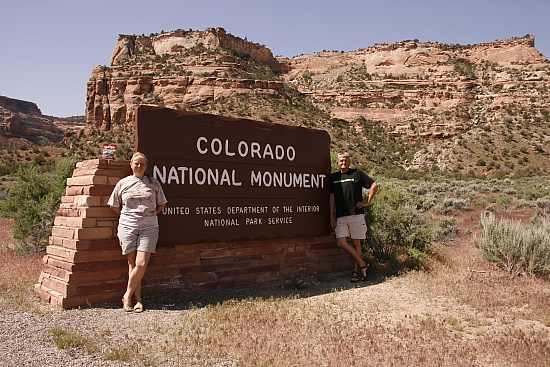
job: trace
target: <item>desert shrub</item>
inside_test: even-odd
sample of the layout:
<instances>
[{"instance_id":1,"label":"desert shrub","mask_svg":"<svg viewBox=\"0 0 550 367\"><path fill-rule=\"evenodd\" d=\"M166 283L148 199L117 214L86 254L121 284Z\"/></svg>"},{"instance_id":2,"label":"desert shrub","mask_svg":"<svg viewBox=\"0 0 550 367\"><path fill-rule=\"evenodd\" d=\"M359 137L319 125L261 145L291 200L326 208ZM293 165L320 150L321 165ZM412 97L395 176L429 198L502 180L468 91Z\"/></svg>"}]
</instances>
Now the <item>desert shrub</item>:
<instances>
[{"instance_id":1,"label":"desert shrub","mask_svg":"<svg viewBox=\"0 0 550 367\"><path fill-rule=\"evenodd\" d=\"M368 227L366 243L369 251L380 262L388 264L394 272L406 267L419 267L428 259L426 253L431 243L432 231L426 216L419 211L414 203L414 198L407 191L396 184L387 184L380 187L375 199L367 209L365 214Z\"/></svg>"},{"instance_id":2,"label":"desert shrub","mask_svg":"<svg viewBox=\"0 0 550 367\"><path fill-rule=\"evenodd\" d=\"M420 209L424 210L428 210L432 208L438 203L438 199L434 196L431 195L427 195L421 198L421 202L419 204Z\"/></svg>"},{"instance_id":3,"label":"desert shrub","mask_svg":"<svg viewBox=\"0 0 550 367\"><path fill-rule=\"evenodd\" d=\"M437 225L433 230L433 240L437 241L446 242L454 235L458 235L458 230L456 226L457 221L455 217L447 216L442 216L439 221Z\"/></svg>"},{"instance_id":4,"label":"desert shrub","mask_svg":"<svg viewBox=\"0 0 550 367\"><path fill-rule=\"evenodd\" d=\"M454 211L459 210L465 211L470 209L470 200L466 198L459 198L445 197L441 202L437 204L434 210L442 214L448 214Z\"/></svg>"},{"instance_id":5,"label":"desert shrub","mask_svg":"<svg viewBox=\"0 0 550 367\"><path fill-rule=\"evenodd\" d=\"M522 259L523 265L527 273L532 274L546 274L550 273L550 238L548 234L550 233L550 217L546 211L546 215L537 215L533 217L529 229L526 234L527 238L526 244L522 249Z\"/></svg>"},{"instance_id":6,"label":"desert shrub","mask_svg":"<svg viewBox=\"0 0 550 367\"><path fill-rule=\"evenodd\" d=\"M71 157L66 157L58 161L55 167L54 174L55 172L54 185L54 192L57 198L61 198L65 194L67 178L71 177L76 164L79 159L75 156L69 156Z\"/></svg>"},{"instance_id":7,"label":"desert shrub","mask_svg":"<svg viewBox=\"0 0 550 367\"><path fill-rule=\"evenodd\" d=\"M54 175L43 172L37 165L21 166L18 170L16 176L17 180L7 190L5 198L0 204L0 214L6 217L14 219L14 225L13 234L14 238L20 241L18 249L27 252L44 252L56 212L65 188L65 181L70 175L74 166L74 158L63 158L56 166Z\"/></svg>"},{"instance_id":8,"label":"desert shrub","mask_svg":"<svg viewBox=\"0 0 550 367\"><path fill-rule=\"evenodd\" d=\"M9 187L5 199L2 203L0 209L4 216L14 219L14 238L20 240L28 247L36 247L43 246L44 233L45 227L43 224L46 223L51 215L51 209L55 203L52 183L47 177L37 166L32 165L30 166L21 166L17 172L17 181Z\"/></svg>"},{"instance_id":9,"label":"desert shrub","mask_svg":"<svg viewBox=\"0 0 550 367\"><path fill-rule=\"evenodd\" d=\"M467 187L458 187L454 189L454 193L456 197L471 199L474 198L478 194L474 191L473 191Z\"/></svg>"},{"instance_id":10,"label":"desert shrub","mask_svg":"<svg viewBox=\"0 0 550 367\"><path fill-rule=\"evenodd\" d=\"M480 235L473 235L473 241L476 247L480 248L488 261L494 262L505 269L510 274L517 274L523 272L531 274L548 274L550 270L550 238L548 234L550 230L550 217L541 214L533 219L527 227L520 222L503 219L496 219L494 213L483 213L480 222L482 229Z\"/></svg>"},{"instance_id":11,"label":"desert shrub","mask_svg":"<svg viewBox=\"0 0 550 367\"><path fill-rule=\"evenodd\" d=\"M538 198L535 203L538 209L545 213L550 213L550 196L544 196L546 197Z\"/></svg>"}]
</instances>

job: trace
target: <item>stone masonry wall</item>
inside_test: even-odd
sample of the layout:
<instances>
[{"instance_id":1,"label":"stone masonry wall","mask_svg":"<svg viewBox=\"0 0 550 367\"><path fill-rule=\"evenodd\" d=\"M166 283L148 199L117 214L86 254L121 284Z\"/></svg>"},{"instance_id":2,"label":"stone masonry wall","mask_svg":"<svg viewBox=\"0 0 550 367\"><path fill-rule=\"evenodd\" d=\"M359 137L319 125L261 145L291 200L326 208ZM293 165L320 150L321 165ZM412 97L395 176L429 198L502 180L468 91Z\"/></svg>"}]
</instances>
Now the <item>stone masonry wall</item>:
<instances>
[{"instance_id":1,"label":"stone masonry wall","mask_svg":"<svg viewBox=\"0 0 550 367\"><path fill-rule=\"evenodd\" d=\"M128 268L126 258L122 256L116 233L118 217L106 204L116 182L131 173L129 161L112 161L96 159L79 162L67 182L67 188L55 221L43 261L44 268L34 289L39 297L57 307L68 308L114 301L119 301L126 288ZM166 245L157 245L157 252L151 258L142 286L144 295L236 287L273 282L300 276L336 272L350 267L350 258L335 245L333 235L315 238L298 237L251 241Z\"/></svg>"}]
</instances>

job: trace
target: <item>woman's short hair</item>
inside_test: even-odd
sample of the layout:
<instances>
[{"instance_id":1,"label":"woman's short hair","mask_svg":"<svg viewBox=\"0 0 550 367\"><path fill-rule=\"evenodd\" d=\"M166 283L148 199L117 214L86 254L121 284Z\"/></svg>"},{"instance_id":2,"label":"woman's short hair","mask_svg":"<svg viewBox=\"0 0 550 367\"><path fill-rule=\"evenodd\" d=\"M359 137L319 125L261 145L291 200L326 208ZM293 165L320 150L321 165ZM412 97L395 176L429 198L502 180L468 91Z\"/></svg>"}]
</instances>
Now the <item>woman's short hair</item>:
<instances>
[{"instance_id":1,"label":"woman's short hair","mask_svg":"<svg viewBox=\"0 0 550 367\"><path fill-rule=\"evenodd\" d=\"M144 153L139 152L135 152L132 157L130 162L133 163L136 158L140 158L144 160L146 164L148 164L148 160Z\"/></svg>"}]
</instances>

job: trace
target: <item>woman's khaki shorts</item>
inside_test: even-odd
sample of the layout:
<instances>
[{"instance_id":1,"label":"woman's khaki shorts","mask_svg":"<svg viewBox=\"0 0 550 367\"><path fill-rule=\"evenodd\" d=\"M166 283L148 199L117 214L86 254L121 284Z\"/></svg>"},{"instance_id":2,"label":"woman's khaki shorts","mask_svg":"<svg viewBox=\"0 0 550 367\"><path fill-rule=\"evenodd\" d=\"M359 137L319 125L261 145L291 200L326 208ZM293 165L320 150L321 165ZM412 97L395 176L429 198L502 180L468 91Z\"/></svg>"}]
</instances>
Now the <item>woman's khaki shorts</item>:
<instances>
[{"instance_id":1,"label":"woman's khaki shorts","mask_svg":"<svg viewBox=\"0 0 550 367\"><path fill-rule=\"evenodd\" d=\"M340 217L338 217L335 232L336 238L340 238L349 237L352 239L366 239L367 228L366 223L364 218L364 214L359 214L355 215Z\"/></svg>"},{"instance_id":2,"label":"woman's khaki shorts","mask_svg":"<svg viewBox=\"0 0 550 367\"><path fill-rule=\"evenodd\" d=\"M155 253L157 243L159 235L159 227L150 227L142 229L133 229L119 225L118 228L118 236L122 250L122 255L126 255L136 250L144 252Z\"/></svg>"}]
</instances>

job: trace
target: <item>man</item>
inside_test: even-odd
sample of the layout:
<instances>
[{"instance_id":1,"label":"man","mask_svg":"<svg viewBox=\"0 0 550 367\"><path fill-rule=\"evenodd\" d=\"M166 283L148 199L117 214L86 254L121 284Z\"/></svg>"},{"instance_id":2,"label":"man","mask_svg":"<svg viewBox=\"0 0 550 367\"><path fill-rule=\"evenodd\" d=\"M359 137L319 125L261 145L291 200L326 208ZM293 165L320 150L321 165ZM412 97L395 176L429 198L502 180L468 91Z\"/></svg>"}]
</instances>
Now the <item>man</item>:
<instances>
[{"instance_id":1,"label":"man","mask_svg":"<svg viewBox=\"0 0 550 367\"><path fill-rule=\"evenodd\" d=\"M368 206L372 201L378 189L379 185L371 178L361 170L350 168L350 157L348 153L338 153L338 165L341 171L332 173L329 178L330 192L330 219L332 227L335 227L336 241L337 245L348 253L354 260L354 269L352 273L351 282L366 281L369 264L364 261L361 256L361 240L366 238L367 229L364 216L364 207ZM370 189L368 199L364 202L362 192L363 188ZM352 245L348 243L348 236L352 241Z\"/></svg>"}]
</instances>

